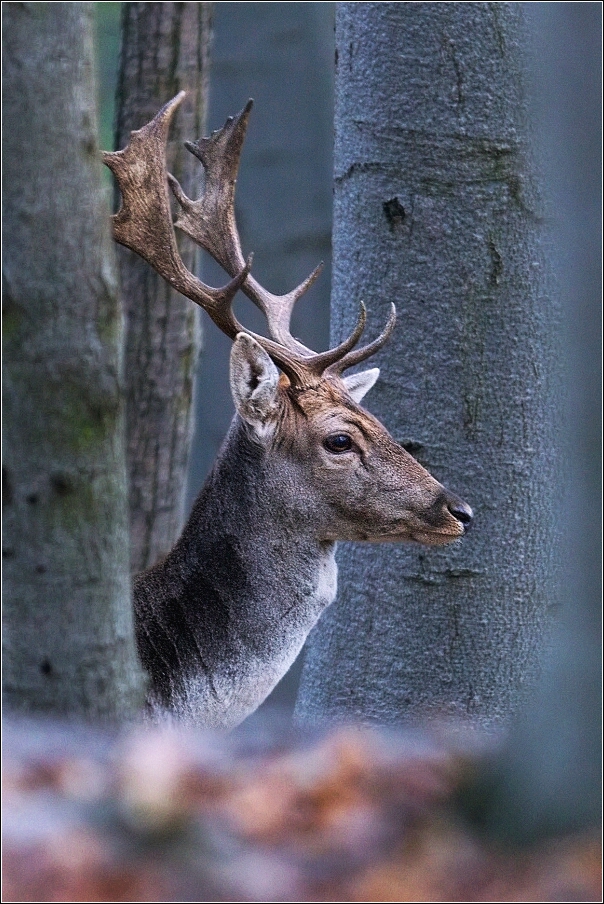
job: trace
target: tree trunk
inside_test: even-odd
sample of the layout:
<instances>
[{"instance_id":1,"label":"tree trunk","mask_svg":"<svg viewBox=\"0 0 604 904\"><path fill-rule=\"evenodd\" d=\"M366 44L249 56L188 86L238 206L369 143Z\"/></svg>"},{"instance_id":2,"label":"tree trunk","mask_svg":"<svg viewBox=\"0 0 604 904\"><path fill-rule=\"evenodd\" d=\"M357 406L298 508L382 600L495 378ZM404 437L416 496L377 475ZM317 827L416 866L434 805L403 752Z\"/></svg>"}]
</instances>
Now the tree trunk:
<instances>
[{"instance_id":1,"label":"tree trunk","mask_svg":"<svg viewBox=\"0 0 604 904\"><path fill-rule=\"evenodd\" d=\"M537 61L536 71L542 138L546 153L557 265L563 307L565 382L568 407L563 413L566 470L561 509L565 516L564 541L560 555L565 567L561 593L563 609L552 652L537 694L523 713L498 761L484 779L485 787L471 798L480 806L475 816L498 837L521 842L601 825L602 658L601 653L601 346L602 324L601 295L601 51L602 9L598 4L536 4L530 7Z\"/></svg>"},{"instance_id":2,"label":"tree trunk","mask_svg":"<svg viewBox=\"0 0 604 904\"><path fill-rule=\"evenodd\" d=\"M127 319L126 362L127 410L127 450L130 484L131 554L133 574L153 564L171 549L183 525L187 467L192 431L192 394L200 342L199 313L195 305L171 289L141 258L120 247L119 258L121 285ZM122 46L118 92L116 147L126 146L130 132L150 120L166 102L183 89L189 92L171 132L167 165L190 197L196 196L196 186L201 185L202 167L184 147L184 139L194 140L204 134L210 18L208 3L166 3L124 3L122 18ZM179 245L184 264L194 272L196 264L195 247L189 240L179 236Z\"/></svg>"},{"instance_id":3,"label":"tree trunk","mask_svg":"<svg viewBox=\"0 0 604 904\"><path fill-rule=\"evenodd\" d=\"M123 339L122 322L97 139L92 37L93 3L7 3L3 11L4 183L4 459L3 482L4 530L4 698L7 708L89 716L124 717L140 702L141 674L136 656L130 603L123 409L120 388Z\"/></svg>"},{"instance_id":4,"label":"tree trunk","mask_svg":"<svg viewBox=\"0 0 604 904\"><path fill-rule=\"evenodd\" d=\"M468 717L485 727L509 718L538 672L550 605L555 463L550 397L554 309L546 293L540 238L543 220L531 168L527 102L524 95L524 24L520 4L340 3L336 23L336 120L332 339L338 342L352 327L362 298L368 303L375 328L384 321L390 300L398 305L399 326L381 358L382 376L368 405L433 475L471 504L477 519L472 534L448 548L344 546L339 551L340 575L338 601L324 615L309 641L297 710L299 720L350 719L398 723L428 715Z\"/></svg>"}]
</instances>

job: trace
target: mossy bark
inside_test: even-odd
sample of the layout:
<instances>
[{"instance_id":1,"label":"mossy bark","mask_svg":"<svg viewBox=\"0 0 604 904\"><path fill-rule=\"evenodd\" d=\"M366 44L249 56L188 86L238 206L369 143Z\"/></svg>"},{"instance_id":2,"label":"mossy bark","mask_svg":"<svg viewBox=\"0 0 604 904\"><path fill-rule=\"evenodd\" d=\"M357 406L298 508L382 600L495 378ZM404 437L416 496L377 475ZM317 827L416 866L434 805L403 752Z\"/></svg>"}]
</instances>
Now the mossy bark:
<instances>
[{"instance_id":1,"label":"mossy bark","mask_svg":"<svg viewBox=\"0 0 604 904\"><path fill-rule=\"evenodd\" d=\"M92 34L93 3L8 3L3 9L4 213L3 325L4 331L3 399L4 403L3 536L4 594L4 701L7 708L95 717L122 718L136 710L142 696L142 674L136 655L130 602L127 503L121 375L123 340L122 315L117 296L116 269L98 147Z\"/></svg>"},{"instance_id":2,"label":"mossy bark","mask_svg":"<svg viewBox=\"0 0 604 904\"><path fill-rule=\"evenodd\" d=\"M338 600L323 616L308 645L297 712L300 720L353 719L398 723L427 716L461 716L488 726L510 718L536 677L553 600L551 589L556 464L551 398L556 310L550 299L542 246L543 214L531 157L530 119L525 90L525 43L522 7L518 4L340 3L336 20L336 116L332 320L332 339L337 342L350 331L364 298L376 326L384 321L390 301L397 305L400 320L392 340L377 360L383 375L366 404L434 476L474 507L476 525L464 541L447 548L345 545L339 551L340 578Z\"/></svg>"},{"instance_id":3,"label":"mossy bark","mask_svg":"<svg viewBox=\"0 0 604 904\"><path fill-rule=\"evenodd\" d=\"M174 544L183 526L187 468L192 434L192 395L200 344L199 309L168 286L141 258L121 247L118 252L122 296L127 320L125 377L127 401L127 450L130 492L131 546L132 573L136 573L160 560ZM168 151L168 167L190 197L198 197L203 167L184 147L184 140L195 140L203 134L206 105L210 19L209 3L124 3L122 14L122 43L117 102L116 148L126 146L130 132L151 120L158 110L181 90L189 92L172 127ZM187 238L178 237L183 263L194 272L196 265L196 248Z\"/></svg>"}]
</instances>

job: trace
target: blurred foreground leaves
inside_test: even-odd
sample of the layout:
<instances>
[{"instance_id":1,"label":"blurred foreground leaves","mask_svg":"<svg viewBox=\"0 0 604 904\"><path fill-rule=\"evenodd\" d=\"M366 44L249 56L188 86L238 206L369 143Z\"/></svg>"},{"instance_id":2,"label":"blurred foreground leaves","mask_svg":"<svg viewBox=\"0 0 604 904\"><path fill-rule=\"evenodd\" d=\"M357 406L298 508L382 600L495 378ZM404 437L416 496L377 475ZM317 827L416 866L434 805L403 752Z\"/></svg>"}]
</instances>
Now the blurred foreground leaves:
<instances>
[{"instance_id":1,"label":"blurred foreground leaves","mask_svg":"<svg viewBox=\"0 0 604 904\"><path fill-rule=\"evenodd\" d=\"M397 734L348 728L301 741L272 725L224 738L174 730L138 729L117 733L47 722L7 721L4 732L4 799L3 901L323 901L600 901L601 877L599 836L561 839L528 851L504 850L472 833L457 814L456 795L486 753L472 738L412 732Z\"/></svg>"}]
</instances>

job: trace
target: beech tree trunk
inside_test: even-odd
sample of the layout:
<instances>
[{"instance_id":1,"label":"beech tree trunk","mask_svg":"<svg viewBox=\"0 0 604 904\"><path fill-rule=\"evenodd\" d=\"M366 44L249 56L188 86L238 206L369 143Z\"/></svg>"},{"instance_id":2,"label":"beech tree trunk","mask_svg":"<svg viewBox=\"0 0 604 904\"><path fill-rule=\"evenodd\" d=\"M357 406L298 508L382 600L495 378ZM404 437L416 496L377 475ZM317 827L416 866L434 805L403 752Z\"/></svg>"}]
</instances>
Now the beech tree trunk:
<instances>
[{"instance_id":1,"label":"beech tree trunk","mask_svg":"<svg viewBox=\"0 0 604 904\"><path fill-rule=\"evenodd\" d=\"M133 574L150 566L170 550L183 526L188 458L192 433L192 406L193 386L200 345L199 311L194 304L171 289L142 259L122 247L118 254L122 294L127 318L126 351L127 447L130 492L131 556ZM189 93L172 127L168 153L168 167L190 197L196 197L202 178L202 167L183 145L184 140L195 140L204 133L208 63L210 16L208 3L127 3L122 6L122 43L117 104L116 148L126 146L130 132L148 122L166 102L183 89ZM181 236L178 240L184 264L194 272L196 264L196 249L191 241Z\"/></svg>"},{"instance_id":2,"label":"beech tree trunk","mask_svg":"<svg viewBox=\"0 0 604 904\"><path fill-rule=\"evenodd\" d=\"M123 717L133 712L141 698L141 674L135 650L129 588L128 522L121 377L123 330L97 136L92 32L93 3L8 3L3 7L4 217L4 264L3 277L4 397L3 540L4 590L3 668L5 706L10 709L99 717Z\"/></svg>"},{"instance_id":3,"label":"beech tree trunk","mask_svg":"<svg viewBox=\"0 0 604 904\"><path fill-rule=\"evenodd\" d=\"M602 146L601 61L602 8L599 3L531 5L529 15L533 27L541 140L546 151L548 187L563 315L566 406L559 406L564 427L565 479L559 507L564 516L564 541L559 555L564 564L560 594L563 607L553 646L538 692L522 713L504 751L484 779L481 793L472 797L479 804L475 817L495 835L521 842L601 825L602 732L601 571L601 385L602 286L601 165Z\"/></svg>"},{"instance_id":4,"label":"beech tree trunk","mask_svg":"<svg viewBox=\"0 0 604 904\"><path fill-rule=\"evenodd\" d=\"M323 616L308 643L296 716L303 721L350 719L396 723L433 716L461 716L487 727L503 722L516 711L536 677L549 621L554 526L555 456L550 392L556 308L549 298L541 244L543 218L531 162L529 117L525 95L525 42L522 6L514 3L383 3L338 3L336 21L336 115L332 312L332 341L339 341L350 331L364 298L375 330L385 321L389 302L398 304L399 327L377 361L383 373L366 404L435 477L471 504L477 517L471 534L460 543L447 547L342 545L338 557L340 569L338 600Z\"/></svg>"}]
</instances>

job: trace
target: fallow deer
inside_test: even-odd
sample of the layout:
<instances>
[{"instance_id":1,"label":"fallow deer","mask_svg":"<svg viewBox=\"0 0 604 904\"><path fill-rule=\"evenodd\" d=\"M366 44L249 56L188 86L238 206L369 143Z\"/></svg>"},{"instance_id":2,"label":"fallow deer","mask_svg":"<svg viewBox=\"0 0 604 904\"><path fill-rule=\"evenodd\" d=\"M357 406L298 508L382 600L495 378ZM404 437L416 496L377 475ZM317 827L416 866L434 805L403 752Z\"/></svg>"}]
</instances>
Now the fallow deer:
<instances>
[{"instance_id":1,"label":"fallow deer","mask_svg":"<svg viewBox=\"0 0 604 904\"><path fill-rule=\"evenodd\" d=\"M200 200L190 200L166 168L166 142L171 119L185 95L181 91L148 125L132 133L126 149L102 155L121 188L122 205L113 219L114 238L143 257L170 285L199 305L233 341L229 376L236 412L229 433L178 542L165 559L137 577L134 583L135 626L139 653L150 680L148 706L156 713L168 711L207 727L231 729L257 708L292 664L322 612L336 597L337 569L334 554L337 541L447 543L463 536L473 518L471 508L436 481L359 403L378 378L378 368L347 376L343 372L380 350L395 326L394 304L385 330L371 344L355 349L365 325L365 307L351 336L335 348L316 354L290 335L290 319L294 304L315 280L320 268L290 294L278 297L261 287L249 273L251 260L244 261L234 215L235 184L251 103L210 137L186 145L205 167L205 189ZM169 198L168 184L181 209L174 225L207 250L233 279L219 290L205 285L185 268L177 249ZM270 339L253 333L241 325L232 311L232 300L240 288L265 314Z\"/></svg>"}]
</instances>

